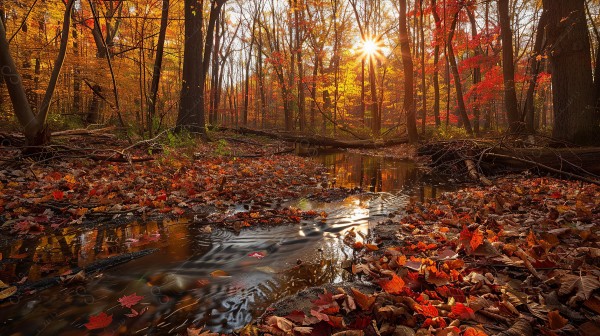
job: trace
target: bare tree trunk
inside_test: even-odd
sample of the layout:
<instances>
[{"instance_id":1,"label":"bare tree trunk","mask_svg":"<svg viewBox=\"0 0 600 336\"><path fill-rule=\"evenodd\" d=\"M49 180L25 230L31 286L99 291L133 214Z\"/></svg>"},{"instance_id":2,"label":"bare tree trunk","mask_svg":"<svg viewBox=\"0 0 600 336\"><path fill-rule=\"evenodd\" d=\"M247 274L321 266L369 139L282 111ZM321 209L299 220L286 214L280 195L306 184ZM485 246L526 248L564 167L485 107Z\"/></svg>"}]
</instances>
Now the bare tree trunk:
<instances>
[{"instance_id":1,"label":"bare tree trunk","mask_svg":"<svg viewBox=\"0 0 600 336\"><path fill-rule=\"evenodd\" d=\"M522 129L519 116L518 108L518 104L515 86L515 71L513 50L512 29L511 31L509 8L509 0L498 0L498 8L499 20L501 28L502 50L503 75L504 81L504 87L505 107L509 125L508 132L515 133L519 133Z\"/></svg>"},{"instance_id":2,"label":"bare tree trunk","mask_svg":"<svg viewBox=\"0 0 600 336\"><path fill-rule=\"evenodd\" d=\"M477 92L473 93L473 110L474 118L473 123L474 131L475 135L479 135L480 131L480 109ZM467 13L469 17L471 28L471 33L472 41L476 39L478 35L476 21L475 16L470 8L467 8ZM478 63L473 70L473 86L475 86L481 82L481 68ZM480 46L476 46L474 52L475 56L479 56L483 54Z\"/></svg>"},{"instance_id":3,"label":"bare tree trunk","mask_svg":"<svg viewBox=\"0 0 600 336\"><path fill-rule=\"evenodd\" d=\"M534 133L536 129L535 122L535 101L534 103L535 92L537 85L538 77L541 70L542 63L541 56L543 50L545 30L547 14L543 11L537 28L533 53L530 60L530 77L529 86L526 95L525 105L523 109L523 113L522 120L525 124L525 130L530 133Z\"/></svg>"},{"instance_id":4,"label":"bare tree trunk","mask_svg":"<svg viewBox=\"0 0 600 336\"><path fill-rule=\"evenodd\" d=\"M156 104L160 79L161 75L163 55L164 51L164 45L168 20L169 0L163 0L162 7L160 28L154 65L153 68L153 72L149 98L147 104L148 109L147 124L148 122L149 137L152 138L154 133L154 122L156 111Z\"/></svg>"},{"instance_id":5,"label":"bare tree trunk","mask_svg":"<svg viewBox=\"0 0 600 336\"><path fill-rule=\"evenodd\" d=\"M427 115L427 95L426 88L425 55L425 42L424 19L424 15L423 0L419 0L419 9L420 13L419 17L420 35L420 39L421 73L421 81L422 103L422 110L423 108L422 117L422 122L421 126L422 130L422 134L425 134L426 121Z\"/></svg>"},{"instance_id":6,"label":"bare tree trunk","mask_svg":"<svg viewBox=\"0 0 600 336\"><path fill-rule=\"evenodd\" d=\"M440 49L439 42L440 44L439 38L435 40L434 53L434 70L433 75L434 97L434 104L433 108L434 116L436 127L441 126L440 113L440 96L439 73L439 69ZM434 18L436 35L442 33L441 20L437 11L437 5L436 0L431 0L432 12Z\"/></svg>"},{"instance_id":7,"label":"bare tree trunk","mask_svg":"<svg viewBox=\"0 0 600 336\"><path fill-rule=\"evenodd\" d=\"M464 100L463 90L460 76L456 60L452 43L460 11L460 8L455 15L452 21L448 36L447 49L448 57L450 64L451 71L454 78L455 85L456 91L458 109L460 114L463 125L468 134L471 136L473 135L473 131L466 110L466 106Z\"/></svg>"},{"instance_id":8,"label":"bare tree trunk","mask_svg":"<svg viewBox=\"0 0 600 336\"><path fill-rule=\"evenodd\" d=\"M400 0L399 13L399 21L400 43L403 67L404 71L404 100L403 109L406 114L406 122L409 140L412 144L418 142L418 135L416 121L416 116L414 106L414 90L413 92L414 74L413 64L409 42L407 22L406 18L407 6L406 0Z\"/></svg>"}]
</instances>

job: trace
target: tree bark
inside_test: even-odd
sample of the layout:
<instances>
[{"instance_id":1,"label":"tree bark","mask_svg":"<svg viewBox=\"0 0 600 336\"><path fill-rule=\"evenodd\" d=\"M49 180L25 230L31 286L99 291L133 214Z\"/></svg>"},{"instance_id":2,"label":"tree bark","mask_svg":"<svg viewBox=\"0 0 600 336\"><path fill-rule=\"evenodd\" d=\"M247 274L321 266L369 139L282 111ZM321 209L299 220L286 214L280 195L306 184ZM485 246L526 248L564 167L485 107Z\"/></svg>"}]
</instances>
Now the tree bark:
<instances>
[{"instance_id":1,"label":"tree bark","mask_svg":"<svg viewBox=\"0 0 600 336\"><path fill-rule=\"evenodd\" d=\"M599 143L600 121L596 104L598 95L594 90L594 83L592 75L591 50L589 35L583 0L559 1L543 0L544 11L548 14L547 32L549 56L551 66L554 114L553 137L576 144L587 145Z\"/></svg>"},{"instance_id":2,"label":"tree bark","mask_svg":"<svg viewBox=\"0 0 600 336\"><path fill-rule=\"evenodd\" d=\"M399 13L399 24L400 44L404 74L404 98L403 109L406 115L406 122L409 141L412 143L418 142L418 135L416 121L416 117L414 105L414 91L413 87L414 83L414 69L409 42L407 22L406 16L407 8L406 0L400 0Z\"/></svg>"},{"instance_id":3,"label":"tree bark","mask_svg":"<svg viewBox=\"0 0 600 336\"><path fill-rule=\"evenodd\" d=\"M515 72L512 34L509 11L509 0L498 0L498 9L499 21L501 28L502 52L503 73L504 87L505 107L509 125L508 131L512 133L517 133L521 131L522 127L519 116L518 108L518 104L515 86Z\"/></svg>"},{"instance_id":4,"label":"tree bark","mask_svg":"<svg viewBox=\"0 0 600 336\"><path fill-rule=\"evenodd\" d=\"M159 85L161 74L164 49L164 44L166 35L166 31L168 23L168 18L169 0L163 0L162 7L161 20L157 45L157 49L153 68L153 72L149 98L147 104L148 111L147 124L148 122L149 137L152 138L154 131L154 122L156 110L156 103Z\"/></svg>"},{"instance_id":5,"label":"tree bark","mask_svg":"<svg viewBox=\"0 0 600 336\"><path fill-rule=\"evenodd\" d=\"M453 17L447 40L447 48L448 58L452 74L453 75L455 84L458 108L463 125L468 134L471 136L473 135L473 131L467 114L460 74L458 68L456 60L452 43L457 24L460 8L457 12Z\"/></svg>"},{"instance_id":6,"label":"tree bark","mask_svg":"<svg viewBox=\"0 0 600 336\"><path fill-rule=\"evenodd\" d=\"M206 38L204 39L202 35L203 21L202 15L203 9L203 1L191 0L185 0L185 32L183 78L183 82L180 101L180 107L177 120L177 126L178 130L187 129L202 136L206 136L205 110L205 86L214 40L215 25L220 14L221 9L227 0L218 0L211 3L211 7L208 25L206 29Z\"/></svg>"},{"instance_id":7,"label":"tree bark","mask_svg":"<svg viewBox=\"0 0 600 336\"><path fill-rule=\"evenodd\" d=\"M434 18L435 26L435 35L436 37L434 43L434 70L433 74L434 98L434 103L433 108L434 116L436 127L441 126L440 111L440 96L439 73L440 45L440 40L437 34L442 34L441 20L437 11L437 5L436 0L431 0L432 12Z\"/></svg>"},{"instance_id":8,"label":"tree bark","mask_svg":"<svg viewBox=\"0 0 600 336\"><path fill-rule=\"evenodd\" d=\"M529 86L526 94L526 98L522 116L521 118L525 125L525 130L529 133L534 133L536 127L534 122L535 120L535 104L534 100L538 77L541 70L542 62L541 56L544 44L545 28L547 20L547 13L542 12L536 33L533 52L531 56L530 65L530 74Z\"/></svg>"}]
</instances>

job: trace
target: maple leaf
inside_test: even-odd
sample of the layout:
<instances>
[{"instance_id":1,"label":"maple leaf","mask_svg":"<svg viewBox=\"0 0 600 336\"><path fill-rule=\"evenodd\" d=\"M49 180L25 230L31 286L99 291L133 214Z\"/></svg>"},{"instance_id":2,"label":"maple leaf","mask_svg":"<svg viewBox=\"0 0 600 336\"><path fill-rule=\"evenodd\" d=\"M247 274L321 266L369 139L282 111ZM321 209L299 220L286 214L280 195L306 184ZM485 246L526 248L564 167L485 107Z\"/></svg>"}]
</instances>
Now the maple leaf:
<instances>
[{"instance_id":1,"label":"maple leaf","mask_svg":"<svg viewBox=\"0 0 600 336\"><path fill-rule=\"evenodd\" d=\"M401 294L403 291L405 284L405 282L399 277L395 274L393 274L391 280L380 280L379 284L387 293L394 294Z\"/></svg>"},{"instance_id":2,"label":"maple leaf","mask_svg":"<svg viewBox=\"0 0 600 336\"><path fill-rule=\"evenodd\" d=\"M375 301L376 298L373 296L367 295L354 288L351 288L352 291L355 299L361 309L366 311L369 310Z\"/></svg>"},{"instance_id":3,"label":"maple leaf","mask_svg":"<svg viewBox=\"0 0 600 336\"><path fill-rule=\"evenodd\" d=\"M138 303L143 299L143 296L139 296L135 293L130 295L119 298L118 301L121 305L123 307L127 308L131 308Z\"/></svg>"},{"instance_id":4,"label":"maple leaf","mask_svg":"<svg viewBox=\"0 0 600 336\"><path fill-rule=\"evenodd\" d=\"M89 317L89 321L85 326L88 330L101 329L106 327L112 323L113 316L111 315L107 315L106 313L102 312L96 315L92 315Z\"/></svg>"}]
</instances>

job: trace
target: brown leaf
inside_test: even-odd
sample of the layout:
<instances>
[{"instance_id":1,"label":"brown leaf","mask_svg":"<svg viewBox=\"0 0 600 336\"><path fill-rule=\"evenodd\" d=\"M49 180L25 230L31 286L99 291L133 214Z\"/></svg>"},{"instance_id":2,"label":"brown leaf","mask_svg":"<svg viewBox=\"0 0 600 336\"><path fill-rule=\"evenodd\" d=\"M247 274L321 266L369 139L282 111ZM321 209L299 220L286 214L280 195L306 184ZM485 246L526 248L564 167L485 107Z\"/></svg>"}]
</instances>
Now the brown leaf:
<instances>
[{"instance_id":1,"label":"brown leaf","mask_svg":"<svg viewBox=\"0 0 600 336\"><path fill-rule=\"evenodd\" d=\"M291 332L294 326L294 324L289 320L283 317L273 316L272 316L268 318L267 323L272 326L277 327L278 329L287 333Z\"/></svg>"},{"instance_id":2,"label":"brown leaf","mask_svg":"<svg viewBox=\"0 0 600 336\"><path fill-rule=\"evenodd\" d=\"M555 330L560 329L567 325L568 324L568 320L562 317L557 309L548 313L548 325L551 330Z\"/></svg>"},{"instance_id":3,"label":"brown leaf","mask_svg":"<svg viewBox=\"0 0 600 336\"><path fill-rule=\"evenodd\" d=\"M517 335L522 336L532 336L533 334L533 329L529 321L528 321L524 319L518 319L509 329L500 333L496 334L496 336L513 336Z\"/></svg>"},{"instance_id":4,"label":"brown leaf","mask_svg":"<svg viewBox=\"0 0 600 336\"><path fill-rule=\"evenodd\" d=\"M576 296L572 298L573 302L586 300L590 298L592 292L600 287L600 280L595 276L588 275L582 276L567 274L560 278L561 284L558 294L562 296L572 293L577 288Z\"/></svg>"}]
</instances>

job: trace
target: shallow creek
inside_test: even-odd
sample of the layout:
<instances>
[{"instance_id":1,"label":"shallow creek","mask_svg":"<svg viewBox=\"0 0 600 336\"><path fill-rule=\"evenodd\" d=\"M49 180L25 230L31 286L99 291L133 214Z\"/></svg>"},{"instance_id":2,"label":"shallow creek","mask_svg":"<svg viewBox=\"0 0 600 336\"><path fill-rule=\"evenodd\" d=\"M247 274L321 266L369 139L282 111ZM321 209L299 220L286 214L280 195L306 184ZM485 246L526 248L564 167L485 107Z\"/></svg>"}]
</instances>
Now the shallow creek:
<instances>
[{"instance_id":1,"label":"shallow creek","mask_svg":"<svg viewBox=\"0 0 600 336\"><path fill-rule=\"evenodd\" d=\"M352 281L352 275L342 269L341 264L353 260L353 251L341 242L345 233L352 229L366 236L370 228L391 213L402 209L410 197L421 199L434 197L447 188L423 179L423 175L412 162L353 154L343 152L312 157L327 166L333 186L350 188L361 187L365 193L330 203L315 202L306 198L290 201L280 206L292 206L305 210L325 211L328 215L326 221L304 220L300 224L266 228L251 228L238 233L216 229L210 231L203 225L187 221L137 222L121 226L108 226L86 231L66 229L62 233L27 239L0 241L0 252L5 256L13 256L13 261L0 264L0 279L8 283L28 276L29 281L56 274L55 264L63 265L65 270L124 253L158 247L157 252L97 274L84 283L54 287L0 306L0 334L43 335L75 335L88 333L84 326L89 316L104 312L113 316L113 323L103 331L113 334L183 334L189 325L205 326L213 331L228 332L241 328L258 316L273 302L307 288L333 282ZM119 306L118 298L135 293L144 298L134 307L141 316L127 317L132 312ZM215 277L210 274L217 270L228 276ZM14 263L14 256L28 255Z\"/></svg>"}]
</instances>

